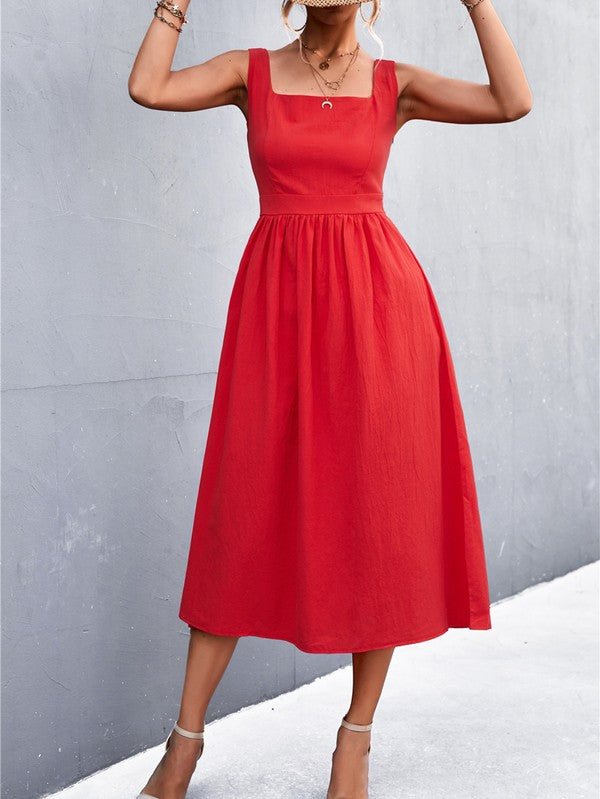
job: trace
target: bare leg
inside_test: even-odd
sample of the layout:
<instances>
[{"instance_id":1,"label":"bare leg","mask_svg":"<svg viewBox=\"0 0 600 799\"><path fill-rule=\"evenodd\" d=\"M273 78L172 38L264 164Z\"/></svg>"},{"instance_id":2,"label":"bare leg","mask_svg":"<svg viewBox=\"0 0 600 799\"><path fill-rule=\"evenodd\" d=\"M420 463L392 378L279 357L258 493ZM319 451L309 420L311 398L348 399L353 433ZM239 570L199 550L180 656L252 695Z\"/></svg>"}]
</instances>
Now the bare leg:
<instances>
[{"instance_id":1,"label":"bare leg","mask_svg":"<svg viewBox=\"0 0 600 799\"><path fill-rule=\"evenodd\" d=\"M368 755L371 733L362 731L358 732L339 726L336 748L332 756L332 770L326 799L368 799ZM353 653L353 682L351 704L345 716L347 721L355 724L366 725L371 723L380 697L395 647L382 649L365 652Z\"/></svg>"},{"instance_id":2,"label":"bare leg","mask_svg":"<svg viewBox=\"0 0 600 799\"><path fill-rule=\"evenodd\" d=\"M179 726L193 732L198 732L204 729L205 716L207 708L232 656L239 638L215 635L190 627L190 638L180 711L177 721ZM144 788L144 792L159 799L183 799L203 745L203 741L184 737L174 732L171 737L168 749Z\"/></svg>"}]
</instances>

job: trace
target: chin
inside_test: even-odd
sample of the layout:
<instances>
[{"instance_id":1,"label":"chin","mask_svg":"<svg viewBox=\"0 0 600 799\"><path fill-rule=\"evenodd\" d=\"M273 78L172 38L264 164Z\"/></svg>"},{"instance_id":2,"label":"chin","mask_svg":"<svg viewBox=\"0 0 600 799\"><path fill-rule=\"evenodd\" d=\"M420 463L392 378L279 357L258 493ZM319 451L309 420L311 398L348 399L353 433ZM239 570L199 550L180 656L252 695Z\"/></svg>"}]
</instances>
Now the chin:
<instances>
[{"instance_id":1,"label":"chin","mask_svg":"<svg viewBox=\"0 0 600 799\"><path fill-rule=\"evenodd\" d=\"M355 16L357 4L350 5L340 5L324 7L311 7L312 15L322 23L326 23L333 20L337 21Z\"/></svg>"}]
</instances>

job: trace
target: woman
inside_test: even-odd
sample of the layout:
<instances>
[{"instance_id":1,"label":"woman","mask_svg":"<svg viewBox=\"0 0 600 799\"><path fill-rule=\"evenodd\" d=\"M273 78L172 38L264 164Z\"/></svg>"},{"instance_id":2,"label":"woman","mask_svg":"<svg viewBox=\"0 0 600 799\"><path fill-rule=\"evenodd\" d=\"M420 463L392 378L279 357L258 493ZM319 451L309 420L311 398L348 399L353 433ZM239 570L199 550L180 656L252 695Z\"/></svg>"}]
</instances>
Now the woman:
<instances>
[{"instance_id":1,"label":"woman","mask_svg":"<svg viewBox=\"0 0 600 799\"><path fill-rule=\"evenodd\" d=\"M366 799L371 724L395 646L436 638L452 627L491 629L485 558L470 451L449 347L433 293L419 261L383 209L382 180L394 135L411 119L464 123L508 122L528 114L533 101L521 63L490 0L462 0L474 25L489 76L489 85L447 78L414 65L369 57L358 45L356 23L361 3L350 0L283 0L282 13L285 25L294 2L306 6L306 23L296 41L272 52L260 47L222 53L198 65L172 72L171 64L190 0L159 0L132 69L128 88L133 101L153 109L190 111L234 104L246 115L250 158L260 195L260 215L245 247L231 295L201 476L179 617L190 625L190 643L180 711L164 755L140 796L182 799L202 750L205 711L242 634L287 640L306 652L353 652L352 702L339 727L326 799ZM379 13L380 0L374 0L369 30Z\"/></svg>"}]
</instances>

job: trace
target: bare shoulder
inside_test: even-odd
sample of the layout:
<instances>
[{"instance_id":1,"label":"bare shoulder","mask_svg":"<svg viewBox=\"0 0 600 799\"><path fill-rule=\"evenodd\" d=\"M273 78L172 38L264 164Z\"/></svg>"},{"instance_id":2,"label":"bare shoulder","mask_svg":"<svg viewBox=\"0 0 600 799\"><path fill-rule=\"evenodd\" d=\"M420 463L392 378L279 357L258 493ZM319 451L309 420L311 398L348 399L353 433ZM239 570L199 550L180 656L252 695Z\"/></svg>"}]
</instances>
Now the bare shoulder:
<instances>
[{"instance_id":1,"label":"bare shoulder","mask_svg":"<svg viewBox=\"0 0 600 799\"><path fill-rule=\"evenodd\" d=\"M131 97L140 104L157 110L180 111L197 111L231 104L239 106L246 94L249 54L248 50L236 49L222 52L194 65L171 71L167 79L158 84L142 90L129 88Z\"/></svg>"},{"instance_id":2,"label":"bare shoulder","mask_svg":"<svg viewBox=\"0 0 600 799\"><path fill-rule=\"evenodd\" d=\"M414 75L417 68L411 64L403 62L393 61L398 85L398 92L399 98L403 95L404 91Z\"/></svg>"},{"instance_id":3,"label":"bare shoulder","mask_svg":"<svg viewBox=\"0 0 600 799\"><path fill-rule=\"evenodd\" d=\"M239 78L239 87L244 89L247 85L247 81L249 58L249 49L233 49L218 54L204 63L211 64L215 70L224 72L230 74L235 73Z\"/></svg>"},{"instance_id":4,"label":"bare shoulder","mask_svg":"<svg viewBox=\"0 0 600 799\"><path fill-rule=\"evenodd\" d=\"M403 62L393 61L398 91L397 111L396 120L396 131L400 130L405 123L410 120L411 114L410 102L406 98L406 89L410 82L414 74L413 65Z\"/></svg>"},{"instance_id":5,"label":"bare shoulder","mask_svg":"<svg viewBox=\"0 0 600 799\"><path fill-rule=\"evenodd\" d=\"M207 60L197 67L199 77L203 75L205 81L215 87L221 87L220 99L214 100L212 104L217 105L231 104L242 108L247 94L249 59L249 49L232 49L218 54Z\"/></svg>"},{"instance_id":6,"label":"bare shoulder","mask_svg":"<svg viewBox=\"0 0 600 799\"><path fill-rule=\"evenodd\" d=\"M523 105L513 114L509 114L502 108L488 84L450 77L418 65L399 62L394 62L398 85L397 117L399 123L414 119L466 124L504 122L523 116Z\"/></svg>"}]
</instances>

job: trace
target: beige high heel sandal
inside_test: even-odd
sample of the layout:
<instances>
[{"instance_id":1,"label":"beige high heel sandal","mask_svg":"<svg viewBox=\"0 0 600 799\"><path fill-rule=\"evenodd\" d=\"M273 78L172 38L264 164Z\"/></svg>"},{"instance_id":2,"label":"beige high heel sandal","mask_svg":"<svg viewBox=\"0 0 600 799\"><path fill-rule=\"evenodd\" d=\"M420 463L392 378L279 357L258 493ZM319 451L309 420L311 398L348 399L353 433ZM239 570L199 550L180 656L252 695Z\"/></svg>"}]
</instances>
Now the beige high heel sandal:
<instances>
[{"instance_id":1,"label":"beige high heel sandal","mask_svg":"<svg viewBox=\"0 0 600 799\"><path fill-rule=\"evenodd\" d=\"M372 728L372 723L365 725L360 725L348 722L344 716L341 721L341 726L353 731L360 732L369 732ZM327 795L327 799L331 796L329 789L328 788ZM367 751L367 756L371 750L371 746L370 744ZM332 759L335 755L335 750L332 754ZM331 786L331 780L330 783Z\"/></svg>"},{"instance_id":2,"label":"beige high heel sandal","mask_svg":"<svg viewBox=\"0 0 600 799\"><path fill-rule=\"evenodd\" d=\"M165 752L169 747L173 732L176 732L181 735L188 738L202 740L204 739L204 731L198 732L191 732L182 728L176 722L165 743ZM142 791L135 799L158 799ZM199 760L205 747L202 746L198 755L197 760Z\"/></svg>"},{"instance_id":3,"label":"beige high heel sandal","mask_svg":"<svg viewBox=\"0 0 600 799\"><path fill-rule=\"evenodd\" d=\"M351 723L346 721L345 717L343 717L341 722L341 726L354 731L361 732L366 732L371 731L373 722L367 725L359 725ZM370 753L371 748L370 744L367 753Z\"/></svg>"}]
</instances>

